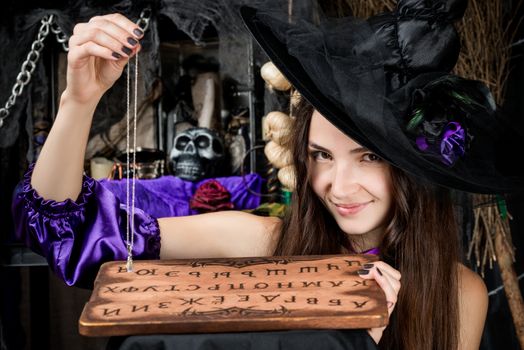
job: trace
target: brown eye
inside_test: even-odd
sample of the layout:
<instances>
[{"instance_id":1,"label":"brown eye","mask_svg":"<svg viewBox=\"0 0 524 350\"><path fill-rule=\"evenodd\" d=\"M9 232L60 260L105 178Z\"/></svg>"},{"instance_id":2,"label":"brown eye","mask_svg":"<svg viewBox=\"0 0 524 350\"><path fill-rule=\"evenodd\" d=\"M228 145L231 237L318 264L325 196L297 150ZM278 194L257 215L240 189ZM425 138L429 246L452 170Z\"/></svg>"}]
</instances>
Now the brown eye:
<instances>
[{"instance_id":1,"label":"brown eye","mask_svg":"<svg viewBox=\"0 0 524 350\"><path fill-rule=\"evenodd\" d=\"M373 162L377 162L383 160L380 157L373 153L367 153L363 155L363 160L366 161Z\"/></svg>"},{"instance_id":2,"label":"brown eye","mask_svg":"<svg viewBox=\"0 0 524 350\"><path fill-rule=\"evenodd\" d=\"M331 156L326 152L319 152L319 157L322 159L331 159Z\"/></svg>"},{"instance_id":3,"label":"brown eye","mask_svg":"<svg viewBox=\"0 0 524 350\"><path fill-rule=\"evenodd\" d=\"M331 160L332 158L330 154L326 152L322 151L312 151L310 154L313 159L317 161L324 161Z\"/></svg>"}]
</instances>

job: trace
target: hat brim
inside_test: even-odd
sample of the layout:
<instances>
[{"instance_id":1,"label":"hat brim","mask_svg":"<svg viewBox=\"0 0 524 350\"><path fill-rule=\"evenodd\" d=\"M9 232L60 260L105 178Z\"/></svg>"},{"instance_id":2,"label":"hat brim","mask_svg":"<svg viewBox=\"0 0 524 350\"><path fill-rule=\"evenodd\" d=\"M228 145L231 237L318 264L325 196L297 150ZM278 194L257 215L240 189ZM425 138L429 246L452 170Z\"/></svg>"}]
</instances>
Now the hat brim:
<instances>
[{"instance_id":1,"label":"hat brim","mask_svg":"<svg viewBox=\"0 0 524 350\"><path fill-rule=\"evenodd\" d=\"M273 33L272 29L257 17L257 9L245 6L240 9L241 15L249 31L274 64L307 101L321 114L344 133L388 162L413 175L445 187L471 192L482 193L498 193L514 191L523 188L524 180L514 177L510 179L506 178L499 181L493 181L496 176L484 176L480 178L465 178L458 174L450 174L449 172L439 171L439 167L428 163L425 159L416 156L411 146L403 152L396 150L388 152L389 147L379 147L378 145L389 141L383 138L377 142L377 135L372 135L373 130L363 130L358 127L363 123L357 123L343 110L335 104L318 88L313 79L304 68L299 59L289 54L287 46Z\"/></svg>"},{"instance_id":2,"label":"hat brim","mask_svg":"<svg viewBox=\"0 0 524 350\"><path fill-rule=\"evenodd\" d=\"M352 120L348 118L346 113L331 102L317 87L311 78L304 69L301 63L293 56L289 55L286 47L273 33L266 25L257 19L256 14L256 9L245 6L240 9L241 15L246 25L256 41L266 53L274 64L307 101L320 113L325 116L338 128L362 145L371 146L371 150L380 156L385 158L386 156L372 146L369 140L359 130Z\"/></svg>"}]
</instances>

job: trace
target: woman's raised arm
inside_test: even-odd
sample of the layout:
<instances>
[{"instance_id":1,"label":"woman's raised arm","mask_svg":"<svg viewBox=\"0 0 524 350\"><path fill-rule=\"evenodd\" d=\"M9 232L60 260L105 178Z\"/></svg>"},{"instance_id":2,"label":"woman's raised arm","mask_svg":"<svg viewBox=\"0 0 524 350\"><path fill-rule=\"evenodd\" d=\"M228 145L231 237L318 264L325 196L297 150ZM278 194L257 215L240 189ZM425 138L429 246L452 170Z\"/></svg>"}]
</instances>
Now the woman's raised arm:
<instances>
[{"instance_id":1,"label":"woman's raised arm","mask_svg":"<svg viewBox=\"0 0 524 350\"><path fill-rule=\"evenodd\" d=\"M67 71L67 86L61 97L59 108L55 121L35 166L31 180L31 185L43 198L61 201L68 199L76 200L81 190L84 157L93 115L99 100L121 75L127 62L139 49L138 41L143 34L139 27L119 13L94 17L87 23L77 24L69 41L69 47Z\"/></svg>"}]
</instances>

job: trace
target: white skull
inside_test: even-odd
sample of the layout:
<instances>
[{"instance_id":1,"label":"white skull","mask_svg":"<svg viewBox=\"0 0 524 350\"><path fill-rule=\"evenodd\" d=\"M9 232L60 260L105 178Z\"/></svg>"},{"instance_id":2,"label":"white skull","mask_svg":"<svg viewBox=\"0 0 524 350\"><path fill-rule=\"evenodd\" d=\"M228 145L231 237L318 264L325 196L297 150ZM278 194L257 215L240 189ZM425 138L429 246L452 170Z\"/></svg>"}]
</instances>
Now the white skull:
<instances>
[{"instance_id":1,"label":"white skull","mask_svg":"<svg viewBox=\"0 0 524 350\"><path fill-rule=\"evenodd\" d=\"M216 132L207 128L194 127L186 130L176 135L173 142L173 146L170 152L170 158L172 162L175 175L183 179L191 181L195 181L200 179L214 176L219 168L218 164L224 157L224 147L222 141Z\"/></svg>"}]
</instances>

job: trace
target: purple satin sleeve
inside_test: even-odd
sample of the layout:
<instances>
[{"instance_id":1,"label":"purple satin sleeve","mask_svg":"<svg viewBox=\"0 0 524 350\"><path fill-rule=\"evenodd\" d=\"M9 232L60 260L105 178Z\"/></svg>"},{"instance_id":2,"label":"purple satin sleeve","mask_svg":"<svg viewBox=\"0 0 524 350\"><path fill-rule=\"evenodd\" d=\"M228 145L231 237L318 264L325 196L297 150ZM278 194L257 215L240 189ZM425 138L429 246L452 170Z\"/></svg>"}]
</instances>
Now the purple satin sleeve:
<instances>
[{"instance_id":1,"label":"purple satin sleeve","mask_svg":"<svg viewBox=\"0 0 524 350\"><path fill-rule=\"evenodd\" d=\"M125 260L127 256L125 245L126 208L113 193L92 178L84 177L81 192L77 200L73 201L69 199L61 202L43 199L31 186L30 181L32 167L26 174L14 197L12 205L16 236L34 251L46 257L50 268L69 285L74 285L91 288L101 264L108 261ZM134 227L135 231L133 253L135 259L158 259L160 250L160 234L157 221L138 207L135 211Z\"/></svg>"}]
</instances>

